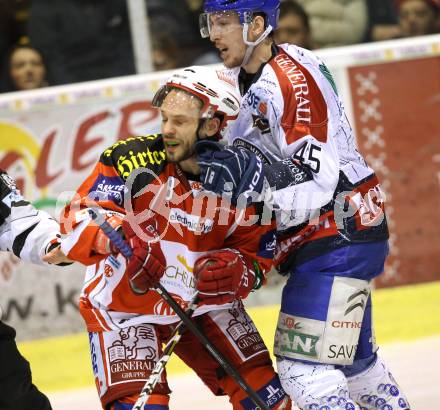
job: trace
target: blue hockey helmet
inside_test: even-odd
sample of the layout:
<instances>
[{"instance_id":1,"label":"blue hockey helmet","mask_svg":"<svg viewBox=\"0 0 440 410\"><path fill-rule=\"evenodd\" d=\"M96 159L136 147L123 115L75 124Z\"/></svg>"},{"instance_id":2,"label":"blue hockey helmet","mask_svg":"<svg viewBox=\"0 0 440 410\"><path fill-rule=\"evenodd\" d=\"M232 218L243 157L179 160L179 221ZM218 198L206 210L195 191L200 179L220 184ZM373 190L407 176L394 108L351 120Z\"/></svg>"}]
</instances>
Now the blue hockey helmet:
<instances>
[{"instance_id":1,"label":"blue hockey helmet","mask_svg":"<svg viewBox=\"0 0 440 410\"><path fill-rule=\"evenodd\" d=\"M279 14L280 0L204 0L204 9L205 13L210 13L231 11L235 11L239 16L241 24L250 23L253 13L262 12L266 15L266 23L271 26L272 30L276 28L278 24ZM208 37L210 33L202 33L202 37Z\"/></svg>"}]
</instances>

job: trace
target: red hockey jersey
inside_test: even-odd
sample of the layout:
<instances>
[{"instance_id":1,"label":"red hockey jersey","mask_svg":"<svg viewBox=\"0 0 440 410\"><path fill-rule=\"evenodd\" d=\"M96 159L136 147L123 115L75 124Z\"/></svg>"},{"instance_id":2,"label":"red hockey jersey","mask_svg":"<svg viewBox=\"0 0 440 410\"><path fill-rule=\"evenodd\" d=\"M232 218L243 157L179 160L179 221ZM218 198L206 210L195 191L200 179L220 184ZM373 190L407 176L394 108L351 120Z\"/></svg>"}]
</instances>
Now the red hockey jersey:
<instances>
[{"instance_id":1,"label":"red hockey jersey","mask_svg":"<svg viewBox=\"0 0 440 410\"><path fill-rule=\"evenodd\" d=\"M264 275L270 267L275 246L274 225L270 214L264 219L255 206L242 210L233 208L228 201L203 191L200 183L183 172L177 163L168 163L160 134L126 139L116 143L104 152L92 173L79 188L76 197L66 207L61 218L62 231L69 234L62 241L62 248L68 257L88 266L80 300L80 311L86 322L89 331L97 331L122 328L141 323L170 323L178 320L174 313L154 289L139 297L131 291L125 272L126 260L122 255L105 257L94 252L93 247L98 228L88 215L87 208L91 206L99 206L108 214L114 213L125 214L129 212L144 220L148 217L148 213L153 210L156 216L161 247L166 258L167 268L160 282L184 308L195 293L194 263L200 256L210 251L223 248L234 248L252 260L254 267ZM226 307L214 305L199 307L194 315Z\"/></svg>"}]
</instances>

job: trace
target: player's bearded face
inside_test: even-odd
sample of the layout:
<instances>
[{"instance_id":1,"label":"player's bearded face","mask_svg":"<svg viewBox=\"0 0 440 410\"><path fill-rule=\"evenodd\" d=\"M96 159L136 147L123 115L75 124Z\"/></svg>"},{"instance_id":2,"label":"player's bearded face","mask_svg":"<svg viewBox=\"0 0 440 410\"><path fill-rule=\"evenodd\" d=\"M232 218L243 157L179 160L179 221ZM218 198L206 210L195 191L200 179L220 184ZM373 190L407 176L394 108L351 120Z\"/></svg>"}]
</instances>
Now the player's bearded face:
<instances>
[{"instance_id":1,"label":"player's bearded face","mask_svg":"<svg viewBox=\"0 0 440 410\"><path fill-rule=\"evenodd\" d=\"M197 131L200 118L201 102L196 98L184 92L176 90L171 90L165 98L161 106L162 124L161 126L167 159L171 162L179 162L187 159L194 155L194 148L197 138Z\"/></svg>"},{"instance_id":2,"label":"player's bearded face","mask_svg":"<svg viewBox=\"0 0 440 410\"><path fill-rule=\"evenodd\" d=\"M209 35L210 39L218 50L221 58L225 66L229 68L240 66L243 60L245 54L246 48L243 38L243 27L240 23L238 14L234 12L217 12L209 15Z\"/></svg>"}]
</instances>

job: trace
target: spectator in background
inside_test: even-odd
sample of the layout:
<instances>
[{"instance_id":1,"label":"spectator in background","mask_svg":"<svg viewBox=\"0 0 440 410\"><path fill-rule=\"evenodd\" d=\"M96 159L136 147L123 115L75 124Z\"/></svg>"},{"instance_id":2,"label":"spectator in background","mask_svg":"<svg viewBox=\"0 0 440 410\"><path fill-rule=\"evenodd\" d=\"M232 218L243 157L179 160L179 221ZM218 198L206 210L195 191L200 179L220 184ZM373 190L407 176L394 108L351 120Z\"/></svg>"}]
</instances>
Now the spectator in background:
<instances>
[{"instance_id":1,"label":"spectator in background","mask_svg":"<svg viewBox=\"0 0 440 410\"><path fill-rule=\"evenodd\" d=\"M14 34L13 33L14 23L13 25L14 16L13 5L13 1L9 0L0 0L0 64L3 62L9 49L14 42L13 39Z\"/></svg>"},{"instance_id":2,"label":"spectator in background","mask_svg":"<svg viewBox=\"0 0 440 410\"><path fill-rule=\"evenodd\" d=\"M134 58L126 2L119 0L39 0L32 2L29 19L29 35L31 42L43 52L47 59L47 65L51 75L51 83L55 85L133 74L135 73Z\"/></svg>"},{"instance_id":3,"label":"spectator in background","mask_svg":"<svg viewBox=\"0 0 440 410\"><path fill-rule=\"evenodd\" d=\"M440 18L440 0L397 0L399 21L402 37L408 37L419 36L428 34L432 34L440 31L440 26L439 22Z\"/></svg>"},{"instance_id":4,"label":"spectator in background","mask_svg":"<svg viewBox=\"0 0 440 410\"><path fill-rule=\"evenodd\" d=\"M220 62L220 59L215 49L209 41L200 37L198 20L200 12L202 11L203 0L146 0L147 11L150 24L151 36L153 38L164 33L175 42L177 49L177 58L180 66L210 64Z\"/></svg>"},{"instance_id":5,"label":"spectator in background","mask_svg":"<svg viewBox=\"0 0 440 410\"><path fill-rule=\"evenodd\" d=\"M318 48L340 46L359 43L363 41L367 28L368 21L366 0L297 0L297 2L303 6L309 16L311 28L312 40L313 45Z\"/></svg>"},{"instance_id":6,"label":"spectator in background","mask_svg":"<svg viewBox=\"0 0 440 410\"><path fill-rule=\"evenodd\" d=\"M42 54L36 49L30 45L18 45L13 47L8 56L7 63L7 74L8 82L5 91L15 91L36 89L47 86L46 74L47 74L46 68Z\"/></svg>"},{"instance_id":7,"label":"spectator in background","mask_svg":"<svg viewBox=\"0 0 440 410\"><path fill-rule=\"evenodd\" d=\"M157 71L173 69L181 66L179 56L180 56L178 47L173 37L172 37L166 32L155 31L152 33L151 42L152 56L153 68Z\"/></svg>"},{"instance_id":8,"label":"spectator in background","mask_svg":"<svg viewBox=\"0 0 440 410\"><path fill-rule=\"evenodd\" d=\"M211 42L201 37L198 29L196 30L197 46L197 53L195 57L191 60L190 65L203 65L219 63L221 62L219 55L215 48L213 47ZM199 17L203 10L203 0L184 0L187 9L189 13L189 16L191 27L195 28L199 28Z\"/></svg>"},{"instance_id":9,"label":"spectator in background","mask_svg":"<svg viewBox=\"0 0 440 410\"><path fill-rule=\"evenodd\" d=\"M366 42L387 40L397 38L401 36L401 30L398 23L397 12L394 0L367 0L368 14L368 27L365 39Z\"/></svg>"},{"instance_id":10,"label":"spectator in background","mask_svg":"<svg viewBox=\"0 0 440 410\"><path fill-rule=\"evenodd\" d=\"M191 15L189 10L186 6L185 0L146 0L147 11L150 24L151 38L165 34L175 42L178 50L178 55L177 59L181 61L182 67L188 65L198 54L199 34L193 24Z\"/></svg>"},{"instance_id":11,"label":"spectator in background","mask_svg":"<svg viewBox=\"0 0 440 410\"><path fill-rule=\"evenodd\" d=\"M303 7L293 0L285 0L280 5L280 14L278 26L274 33L274 40L276 44L290 43L308 49L312 49L310 24L308 16Z\"/></svg>"},{"instance_id":12,"label":"spectator in background","mask_svg":"<svg viewBox=\"0 0 440 410\"><path fill-rule=\"evenodd\" d=\"M5 67L2 65L7 63L7 55L11 47L15 44L25 44L28 42L27 35L27 11L29 7L29 0L0 0L0 73L4 73Z\"/></svg>"},{"instance_id":13,"label":"spectator in background","mask_svg":"<svg viewBox=\"0 0 440 410\"><path fill-rule=\"evenodd\" d=\"M32 0L12 0L12 3L14 3L14 24L15 32L17 39L14 44L29 44L28 31L28 22L30 5ZM39 1L35 0L33 1Z\"/></svg>"}]
</instances>

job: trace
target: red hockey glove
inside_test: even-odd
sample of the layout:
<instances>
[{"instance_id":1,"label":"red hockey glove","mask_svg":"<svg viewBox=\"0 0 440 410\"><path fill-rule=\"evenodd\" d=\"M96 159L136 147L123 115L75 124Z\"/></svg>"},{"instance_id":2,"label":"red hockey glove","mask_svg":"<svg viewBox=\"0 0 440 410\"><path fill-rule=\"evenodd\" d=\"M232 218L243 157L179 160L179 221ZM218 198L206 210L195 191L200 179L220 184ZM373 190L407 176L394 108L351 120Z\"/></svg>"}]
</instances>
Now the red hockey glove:
<instances>
[{"instance_id":1,"label":"red hockey glove","mask_svg":"<svg viewBox=\"0 0 440 410\"><path fill-rule=\"evenodd\" d=\"M199 299L201 304L224 304L240 298L246 298L252 289L256 279L256 275L253 267L239 251L232 249L224 249L222 250L214 251L198 259L195 264L194 269L194 274L197 280L196 285L199 292Z\"/></svg>"},{"instance_id":2,"label":"red hockey glove","mask_svg":"<svg viewBox=\"0 0 440 410\"><path fill-rule=\"evenodd\" d=\"M116 246L112 243L108 237L101 228L99 229L97 234L93 245L93 249L96 253L104 255L117 254L119 251ZM106 216L105 218L106 222L110 224L112 228L118 231L122 228L122 220L123 222L122 216L114 214L116 215Z\"/></svg>"},{"instance_id":3,"label":"red hockey glove","mask_svg":"<svg viewBox=\"0 0 440 410\"><path fill-rule=\"evenodd\" d=\"M150 218L141 224L142 233L141 237L137 236L127 220L123 221L122 227L124 234L132 249L133 253L128 262L126 269L126 273L129 279L130 285L134 293L139 294L144 294L159 281L164 273L166 266L166 259L161 249L159 241L151 241L158 236L156 229L156 222L154 218Z\"/></svg>"}]
</instances>

